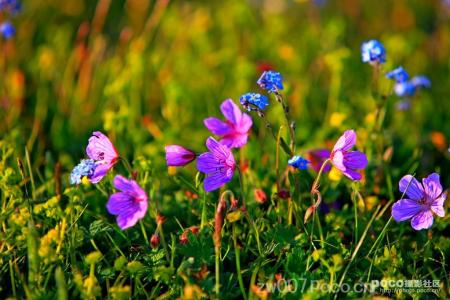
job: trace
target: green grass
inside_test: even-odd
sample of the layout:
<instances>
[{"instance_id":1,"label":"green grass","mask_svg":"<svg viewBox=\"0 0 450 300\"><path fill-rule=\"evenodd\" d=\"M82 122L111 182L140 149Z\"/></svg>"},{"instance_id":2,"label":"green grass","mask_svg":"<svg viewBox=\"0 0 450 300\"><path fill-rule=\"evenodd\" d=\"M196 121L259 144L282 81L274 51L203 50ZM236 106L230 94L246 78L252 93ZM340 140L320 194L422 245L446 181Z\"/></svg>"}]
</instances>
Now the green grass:
<instances>
[{"instance_id":1,"label":"green grass","mask_svg":"<svg viewBox=\"0 0 450 300\"><path fill-rule=\"evenodd\" d=\"M320 8L309 1L140 1L58 1L23 1L23 10L16 16L0 15L0 20L11 19L18 31L14 39L0 41L0 298L58 299L201 298L240 299L272 298L305 299L359 298L374 295L366 292L335 293L314 288L318 283L341 284L370 283L374 280L439 280L438 292L391 292L390 297L406 299L444 299L450 296L448 256L450 218L435 218L432 229L415 232L408 222L397 223L391 219L391 204L402 197L397 183L404 174L415 174L419 179L433 172L440 172L443 188L450 187L448 141L450 134L448 93L450 65L450 9L439 1L330 1ZM310 195L317 173L312 170L296 171L286 168L289 157L281 147L278 137L291 141L282 106L271 96L266 116L273 127L273 136L263 120L253 113L253 125L247 146L233 152L242 172L242 185L238 173L222 190L205 194L194 164L179 169L167 168L164 156L164 144L180 144L199 152L206 151L204 143L209 134L202 122L208 116L222 117L218 105L229 97L237 103L241 93L261 91L255 83L266 63L284 76L283 96L290 108L289 117L295 121L295 154L303 155L312 148L331 147L344 131L353 127L358 135L357 149L365 152L370 160L362 182L356 184L334 172L322 174L319 189L323 202L306 224L303 217L318 195ZM360 61L360 43L376 37L387 48L387 60L382 73L401 65L412 75L424 74L431 79L432 87L415 95L410 111L396 111L397 96L391 94L392 82L380 76L379 94L372 91L372 67ZM70 186L69 173L84 155L89 135L98 129L108 135L123 158L130 162L133 175L124 164L119 164L98 184ZM147 217L130 229L122 232L104 205L115 190L111 181L116 174L135 178L150 197ZM220 198L228 204L221 225L215 215ZM254 189L262 189L269 199L262 205L255 200ZM292 285L269 292L270 287L283 279ZM159 246L152 248L149 240L156 232L160 238ZM280 190L289 191L291 198L283 199L277 195ZM231 199L239 200L237 209L231 209ZM339 204L325 213L322 208ZM165 217L165 222L157 222L159 214ZM188 243L179 242L183 233Z\"/></svg>"}]
</instances>

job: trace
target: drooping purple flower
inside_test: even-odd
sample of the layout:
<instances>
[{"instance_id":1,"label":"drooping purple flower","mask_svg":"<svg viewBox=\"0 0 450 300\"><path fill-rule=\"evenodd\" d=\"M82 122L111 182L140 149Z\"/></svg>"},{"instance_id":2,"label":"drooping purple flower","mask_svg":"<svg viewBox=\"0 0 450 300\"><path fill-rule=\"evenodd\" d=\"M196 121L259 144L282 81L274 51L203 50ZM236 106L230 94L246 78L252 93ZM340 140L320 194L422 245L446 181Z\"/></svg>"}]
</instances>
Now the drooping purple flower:
<instances>
[{"instance_id":1,"label":"drooping purple flower","mask_svg":"<svg viewBox=\"0 0 450 300\"><path fill-rule=\"evenodd\" d=\"M362 61L366 63L368 63L367 62L372 64L379 63L385 63L386 61L386 51L383 45L383 44L376 40L372 40L365 42L361 45L361 49Z\"/></svg>"},{"instance_id":2,"label":"drooping purple flower","mask_svg":"<svg viewBox=\"0 0 450 300\"><path fill-rule=\"evenodd\" d=\"M214 134L221 137L220 144L224 145L230 148L239 148L243 146L247 143L248 135L250 129L252 125L252 120L250 116L242 112L236 104L231 99L227 99L220 106L222 112L226 119L226 122L214 117L211 117L204 120L204 125Z\"/></svg>"},{"instance_id":3,"label":"drooping purple flower","mask_svg":"<svg viewBox=\"0 0 450 300\"><path fill-rule=\"evenodd\" d=\"M90 180L93 183L98 183L107 173L115 164L118 160L119 156L115 148L107 136L100 132L96 130L89 139L88 145L86 151L88 157L95 161L97 166L96 165L95 171Z\"/></svg>"},{"instance_id":4,"label":"drooping purple flower","mask_svg":"<svg viewBox=\"0 0 450 300\"><path fill-rule=\"evenodd\" d=\"M178 145L169 145L165 147L166 157L167 166L183 166L193 161L197 157L196 153L190 150Z\"/></svg>"},{"instance_id":5,"label":"drooping purple flower","mask_svg":"<svg viewBox=\"0 0 450 300\"><path fill-rule=\"evenodd\" d=\"M281 74L277 72L273 71L264 71L260 77L257 81L257 84L263 89L270 93L273 93L283 89L282 78Z\"/></svg>"},{"instance_id":6,"label":"drooping purple flower","mask_svg":"<svg viewBox=\"0 0 450 300\"><path fill-rule=\"evenodd\" d=\"M443 218L445 214L444 207L444 202L447 196L443 191L439 178L439 174L433 173L422 180L422 184L411 175L406 175L399 181L399 188L402 193L406 193L408 197L407 199L402 199L395 202L392 208L392 216L396 222L405 221L411 219L411 227L416 230L427 229L431 227L433 223L433 214Z\"/></svg>"},{"instance_id":7,"label":"drooping purple flower","mask_svg":"<svg viewBox=\"0 0 450 300\"><path fill-rule=\"evenodd\" d=\"M354 130L347 130L338 140L335 145L331 153L330 157L331 161L336 168L343 172L344 175L353 180L357 181L361 180L362 176L356 170L360 169L364 169L368 163L367 158L365 154L359 151L349 151L356 143L356 134Z\"/></svg>"},{"instance_id":8,"label":"drooping purple flower","mask_svg":"<svg viewBox=\"0 0 450 300\"><path fill-rule=\"evenodd\" d=\"M204 181L204 188L206 192L210 192L221 187L232 179L236 165L231 150L226 146L221 144L211 137L206 140L206 145L209 151L200 155L197 161L197 169L201 172L205 173L207 176Z\"/></svg>"},{"instance_id":9,"label":"drooping purple flower","mask_svg":"<svg viewBox=\"0 0 450 300\"><path fill-rule=\"evenodd\" d=\"M15 35L15 31L16 32L14 27L10 22L6 21L2 23L0 23L0 37L1 35L6 40L11 38Z\"/></svg>"},{"instance_id":10,"label":"drooping purple flower","mask_svg":"<svg viewBox=\"0 0 450 300\"><path fill-rule=\"evenodd\" d=\"M307 153L307 159L311 162L311 166L316 172L320 172L319 171L325 161L330 157L331 153L331 151L327 149L312 149L314 150L309 150ZM328 172L331 168L332 167L328 164L324 167L323 172Z\"/></svg>"},{"instance_id":11,"label":"drooping purple flower","mask_svg":"<svg viewBox=\"0 0 450 300\"><path fill-rule=\"evenodd\" d=\"M133 180L129 180L122 176L118 175L114 178L113 183L116 189L122 191L112 194L109 198L107 205L107 209L109 213L116 216L117 223L120 228L124 230L133 226L141 219L144 218L147 211L148 203L148 199L146 194L142 188Z\"/></svg>"},{"instance_id":12,"label":"drooping purple flower","mask_svg":"<svg viewBox=\"0 0 450 300\"><path fill-rule=\"evenodd\" d=\"M245 93L247 94L243 94L240 98L240 102L243 107L248 111L263 110L269 105L267 97L258 93Z\"/></svg>"},{"instance_id":13,"label":"drooping purple flower","mask_svg":"<svg viewBox=\"0 0 450 300\"><path fill-rule=\"evenodd\" d=\"M292 158L288 160L288 164L291 166L300 170L306 170L310 161L307 160L299 156L293 156Z\"/></svg>"}]
</instances>

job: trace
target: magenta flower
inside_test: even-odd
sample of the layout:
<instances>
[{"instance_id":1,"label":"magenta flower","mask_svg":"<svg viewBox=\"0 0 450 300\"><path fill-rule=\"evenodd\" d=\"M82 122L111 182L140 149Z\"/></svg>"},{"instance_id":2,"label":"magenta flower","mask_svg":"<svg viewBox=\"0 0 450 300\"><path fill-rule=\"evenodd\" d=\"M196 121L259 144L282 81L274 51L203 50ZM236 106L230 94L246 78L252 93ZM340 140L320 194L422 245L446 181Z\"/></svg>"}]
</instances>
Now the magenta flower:
<instances>
[{"instance_id":1,"label":"magenta flower","mask_svg":"<svg viewBox=\"0 0 450 300\"><path fill-rule=\"evenodd\" d=\"M147 211L148 203L148 199L146 194L142 188L133 180L129 180L122 176L118 175L114 179L113 183L116 189L121 190L121 192L112 194L109 199L107 205L107 209L110 214L117 216L116 220L119 227L124 230L133 226L141 219L144 218Z\"/></svg>"},{"instance_id":2,"label":"magenta flower","mask_svg":"<svg viewBox=\"0 0 450 300\"><path fill-rule=\"evenodd\" d=\"M364 153L357 151L348 151L356 144L356 134L354 130L347 130L338 140L335 145L331 153L330 157L331 161L336 168L343 172L344 175L353 180L358 181L362 178L361 174L356 171L358 169L364 169L368 163L366 155Z\"/></svg>"},{"instance_id":3,"label":"magenta flower","mask_svg":"<svg viewBox=\"0 0 450 300\"><path fill-rule=\"evenodd\" d=\"M407 195L410 199L402 199L397 201L392 208L392 216L395 221L399 222L411 219L411 227L416 230L427 229L431 227L433 223L433 214L443 218L445 214L443 205L447 195L443 191L439 178L439 174L433 173L422 180L422 184L415 179L412 175L406 175L399 181L399 190Z\"/></svg>"},{"instance_id":4,"label":"magenta flower","mask_svg":"<svg viewBox=\"0 0 450 300\"><path fill-rule=\"evenodd\" d=\"M314 150L309 150L306 155L311 164L310 164L313 169L318 173L320 169L325 161L329 158L331 154L330 150L326 149L312 149ZM322 172L328 172L331 168L331 166L327 164L324 168Z\"/></svg>"},{"instance_id":5,"label":"magenta flower","mask_svg":"<svg viewBox=\"0 0 450 300\"><path fill-rule=\"evenodd\" d=\"M89 178L91 183L98 183L107 173L115 164L118 160L119 156L116 149L106 135L96 130L89 139L88 145L86 149L86 152L89 158L95 161L96 166L93 175Z\"/></svg>"},{"instance_id":6,"label":"magenta flower","mask_svg":"<svg viewBox=\"0 0 450 300\"><path fill-rule=\"evenodd\" d=\"M221 137L220 144L224 145L230 148L239 148L243 146L247 143L248 133L252 125L252 120L250 116L242 112L236 104L231 99L227 99L220 106L222 112L226 119L226 122L214 117L210 117L204 120L204 124L207 128L210 131L214 134Z\"/></svg>"},{"instance_id":7,"label":"magenta flower","mask_svg":"<svg viewBox=\"0 0 450 300\"><path fill-rule=\"evenodd\" d=\"M204 181L204 187L205 191L209 192L219 188L232 179L236 165L234 158L229 148L221 144L211 137L206 140L206 145L209 150L209 152L204 153L199 156L197 162L197 169L207 175L206 179Z\"/></svg>"},{"instance_id":8,"label":"magenta flower","mask_svg":"<svg viewBox=\"0 0 450 300\"><path fill-rule=\"evenodd\" d=\"M193 161L197 157L196 153L190 150L178 145L169 145L165 147L166 157L167 166L183 166Z\"/></svg>"}]
</instances>

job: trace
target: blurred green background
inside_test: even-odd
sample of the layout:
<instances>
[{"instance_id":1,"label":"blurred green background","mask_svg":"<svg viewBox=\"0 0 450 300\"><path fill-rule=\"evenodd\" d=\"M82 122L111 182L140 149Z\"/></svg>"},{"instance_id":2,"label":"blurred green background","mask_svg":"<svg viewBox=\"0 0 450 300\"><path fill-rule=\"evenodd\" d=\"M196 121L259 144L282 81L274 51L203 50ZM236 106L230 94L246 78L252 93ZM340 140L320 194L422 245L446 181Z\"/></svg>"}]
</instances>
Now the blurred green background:
<instances>
[{"instance_id":1,"label":"blurred green background","mask_svg":"<svg viewBox=\"0 0 450 300\"><path fill-rule=\"evenodd\" d=\"M95 130L105 131L111 136L121 153L131 158L141 154L162 159L163 144L177 143L201 150L208 133L201 123L204 117L219 114L218 105L226 98L237 100L245 92L258 90L255 82L262 70L271 68L283 73L292 116L297 121L298 149L324 145L325 140L348 128L357 128L362 144L375 104L370 94L371 67L362 63L360 57L360 44L371 38L379 39L387 48L387 62L384 66L384 72L401 65L412 75L425 74L432 80L432 87L415 98L411 111L399 112L394 109L395 96L388 98L391 104L385 124L390 131L387 135L394 145L394 158L401 162L412 157L420 160L425 169L434 167L445 156L450 125L446 120L450 111L448 88L449 84L450 8L442 1L353 1L151 1L143 0L115 1L46 0L42 1L23 1L22 11L12 20L17 29L16 38L1 43L1 133L9 138L18 150L28 148L37 167L45 163L43 153L62 163L68 171L82 155L88 136ZM257 119L253 134L263 137L254 143L268 144L263 128ZM280 107L270 109L269 118L275 123L282 122ZM383 84L385 93L391 86L386 79ZM437 131L433 141L430 134Z\"/></svg>"}]
</instances>

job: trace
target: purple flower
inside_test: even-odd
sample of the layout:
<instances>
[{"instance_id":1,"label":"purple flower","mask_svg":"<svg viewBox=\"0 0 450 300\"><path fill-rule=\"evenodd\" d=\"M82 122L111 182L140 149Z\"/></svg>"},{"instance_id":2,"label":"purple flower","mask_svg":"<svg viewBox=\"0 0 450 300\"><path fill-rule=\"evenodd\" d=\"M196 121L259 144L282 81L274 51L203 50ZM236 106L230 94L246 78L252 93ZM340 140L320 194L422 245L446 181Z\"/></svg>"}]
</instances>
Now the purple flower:
<instances>
[{"instance_id":1,"label":"purple flower","mask_svg":"<svg viewBox=\"0 0 450 300\"><path fill-rule=\"evenodd\" d=\"M248 133L252 125L252 120L250 116L242 112L239 108L231 99L227 99L220 106L222 112L226 119L226 122L214 117L211 117L204 120L204 124L212 133L221 137L220 144L224 145L230 148L239 148L243 146L247 143Z\"/></svg>"},{"instance_id":2,"label":"purple flower","mask_svg":"<svg viewBox=\"0 0 450 300\"><path fill-rule=\"evenodd\" d=\"M89 139L88 145L86 149L86 152L89 158L90 158L96 162L96 167L93 175L91 176L90 181L93 183L98 183L115 164L118 160L119 156L115 148L107 136L100 132L96 130Z\"/></svg>"},{"instance_id":3,"label":"purple flower","mask_svg":"<svg viewBox=\"0 0 450 300\"><path fill-rule=\"evenodd\" d=\"M129 180L122 176L118 175L114 179L113 183L116 189L120 190L122 192L115 193L110 196L107 205L107 209L110 214L117 216L116 220L119 227L124 230L133 226L141 219L144 218L147 211L148 203L148 199L146 194L142 188L133 180Z\"/></svg>"},{"instance_id":4,"label":"purple flower","mask_svg":"<svg viewBox=\"0 0 450 300\"><path fill-rule=\"evenodd\" d=\"M331 154L331 151L327 149L312 149L314 150L309 150L307 153L307 157L308 159L311 163L311 167L318 173L320 169L325 161L325 160L329 158ZM322 172L328 172L331 168L331 166L327 164L324 168Z\"/></svg>"},{"instance_id":5,"label":"purple flower","mask_svg":"<svg viewBox=\"0 0 450 300\"><path fill-rule=\"evenodd\" d=\"M386 76L387 78L395 80L398 83L406 82L409 78L409 75L403 67L399 67L387 73Z\"/></svg>"},{"instance_id":6,"label":"purple flower","mask_svg":"<svg viewBox=\"0 0 450 300\"><path fill-rule=\"evenodd\" d=\"M169 145L165 147L166 157L167 166L183 166L193 161L197 157L196 153L190 150L178 145Z\"/></svg>"},{"instance_id":7,"label":"purple flower","mask_svg":"<svg viewBox=\"0 0 450 300\"><path fill-rule=\"evenodd\" d=\"M386 60L386 51L383 45L379 41L375 40L371 40L366 42L365 42L361 45L361 49L362 61L366 63L368 62L372 64L377 63L384 63Z\"/></svg>"},{"instance_id":8,"label":"purple flower","mask_svg":"<svg viewBox=\"0 0 450 300\"><path fill-rule=\"evenodd\" d=\"M330 158L334 166L338 169L343 172L344 175L353 180L358 181L362 178L361 174L356 171L358 169L364 169L368 163L366 155L364 153L357 151L348 151L356 144L356 133L352 130L347 130L338 140L335 145L331 153Z\"/></svg>"},{"instance_id":9,"label":"purple flower","mask_svg":"<svg viewBox=\"0 0 450 300\"><path fill-rule=\"evenodd\" d=\"M13 37L15 35L15 31L16 32L14 27L10 22L6 21L2 23L0 23L0 36L1 36L5 39L9 39Z\"/></svg>"},{"instance_id":10,"label":"purple flower","mask_svg":"<svg viewBox=\"0 0 450 300\"><path fill-rule=\"evenodd\" d=\"M299 156L293 156L292 158L288 160L288 164L291 166L301 170L306 170L310 162L307 160Z\"/></svg>"},{"instance_id":11,"label":"purple flower","mask_svg":"<svg viewBox=\"0 0 450 300\"><path fill-rule=\"evenodd\" d=\"M207 175L206 179L204 181L204 188L206 192L209 192L219 188L231 180L234 174L235 167L236 167L234 158L229 148L221 144L211 137L206 140L206 145L209 150L209 152L204 153L199 156L197 162L197 169Z\"/></svg>"},{"instance_id":12,"label":"purple flower","mask_svg":"<svg viewBox=\"0 0 450 300\"><path fill-rule=\"evenodd\" d=\"M240 97L240 102L243 107L248 111L263 110L269 105L267 97L258 93L246 93Z\"/></svg>"},{"instance_id":13,"label":"purple flower","mask_svg":"<svg viewBox=\"0 0 450 300\"><path fill-rule=\"evenodd\" d=\"M443 205L447 195L443 191L439 178L439 174L433 173L422 180L422 184L415 179L412 175L406 175L399 181L399 188L402 193L406 193L409 199L402 199L397 201L392 208L392 216L396 222L399 222L411 219L411 227L416 230L427 229L431 227L433 223L433 214L443 218L445 214Z\"/></svg>"},{"instance_id":14,"label":"purple flower","mask_svg":"<svg viewBox=\"0 0 450 300\"><path fill-rule=\"evenodd\" d=\"M263 89L270 93L274 92L278 92L278 90L282 90L283 89L282 78L281 74L277 72L271 71L264 71L260 77L257 81L257 84Z\"/></svg>"}]
</instances>

